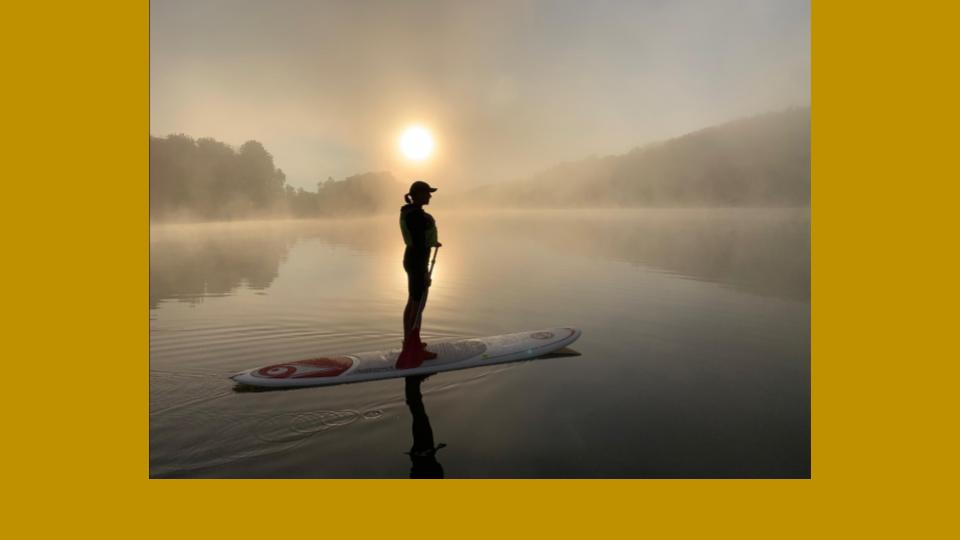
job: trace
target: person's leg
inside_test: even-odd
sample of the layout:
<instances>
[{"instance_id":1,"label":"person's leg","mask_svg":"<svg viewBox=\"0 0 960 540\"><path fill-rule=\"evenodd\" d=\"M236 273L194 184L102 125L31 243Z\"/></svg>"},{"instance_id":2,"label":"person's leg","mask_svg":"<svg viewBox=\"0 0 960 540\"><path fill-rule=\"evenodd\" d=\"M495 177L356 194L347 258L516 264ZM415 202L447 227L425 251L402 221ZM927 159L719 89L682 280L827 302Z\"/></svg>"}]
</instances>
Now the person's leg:
<instances>
[{"instance_id":1,"label":"person's leg","mask_svg":"<svg viewBox=\"0 0 960 540\"><path fill-rule=\"evenodd\" d=\"M429 360L437 357L437 354L427 349L428 344L420 340L420 342L424 355L424 359ZM419 314L421 318L420 323L422 323L422 314L428 299L428 292L425 287L420 304L418 302ZM423 324L419 324L415 320L415 324L418 324L417 332L419 338L419 327ZM417 312L415 311L414 319L417 319Z\"/></svg>"},{"instance_id":2,"label":"person's leg","mask_svg":"<svg viewBox=\"0 0 960 540\"><path fill-rule=\"evenodd\" d=\"M404 340L408 338L413 328L417 312L419 305L419 301L411 297L409 297L405 308L403 318Z\"/></svg>"},{"instance_id":3,"label":"person's leg","mask_svg":"<svg viewBox=\"0 0 960 540\"><path fill-rule=\"evenodd\" d=\"M423 273L420 268L420 265L404 260L404 266L408 280L408 300L404 310L403 320L404 334L404 340L406 341L412 331L416 320L421 299L425 289L425 282Z\"/></svg>"},{"instance_id":4,"label":"person's leg","mask_svg":"<svg viewBox=\"0 0 960 540\"><path fill-rule=\"evenodd\" d=\"M427 288L426 283L426 261L421 264L404 262L404 266L408 277L408 301L404 311L404 347L410 346L409 341L417 323L417 319L422 313L422 309L426 301ZM436 354L426 349L426 345L420 341L420 346L424 349L422 354L424 360L436 358ZM419 339L419 329L416 329L416 334Z\"/></svg>"}]
</instances>

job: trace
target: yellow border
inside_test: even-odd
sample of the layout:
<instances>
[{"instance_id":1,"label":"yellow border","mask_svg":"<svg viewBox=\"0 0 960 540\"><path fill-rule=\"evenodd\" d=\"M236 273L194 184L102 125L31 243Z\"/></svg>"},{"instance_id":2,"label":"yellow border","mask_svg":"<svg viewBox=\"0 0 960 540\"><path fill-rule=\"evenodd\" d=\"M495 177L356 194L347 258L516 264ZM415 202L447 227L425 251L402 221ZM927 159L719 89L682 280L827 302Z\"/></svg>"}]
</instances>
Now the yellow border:
<instances>
[{"instance_id":1,"label":"yellow border","mask_svg":"<svg viewBox=\"0 0 960 540\"><path fill-rule=\"evenodd\" d=\"M956 395L956 359L936 351L936 337L956 327L955 299L943 296L957 279L955 262L932 262L957 248L956 237L935 237L956 215L945 205L956 200L929 182L955 178L957 115L957 100L955 41L957 16L934 2L816 2L813 11L813 480L789 481L151 481L147 479L148 242L147 235L148 7L144 1L123 1L6 3L3 8L5 161L13 166L5 180L7 320L4 401L5 522L32 536L191 537L308 535L332 537L517 536L711 536L724 532L746 537L899 535L915 537L945 530L955 498L948 482L955 476L956 444L937 434L957 432L947 396Z\"/></svg>"}]
</instances>

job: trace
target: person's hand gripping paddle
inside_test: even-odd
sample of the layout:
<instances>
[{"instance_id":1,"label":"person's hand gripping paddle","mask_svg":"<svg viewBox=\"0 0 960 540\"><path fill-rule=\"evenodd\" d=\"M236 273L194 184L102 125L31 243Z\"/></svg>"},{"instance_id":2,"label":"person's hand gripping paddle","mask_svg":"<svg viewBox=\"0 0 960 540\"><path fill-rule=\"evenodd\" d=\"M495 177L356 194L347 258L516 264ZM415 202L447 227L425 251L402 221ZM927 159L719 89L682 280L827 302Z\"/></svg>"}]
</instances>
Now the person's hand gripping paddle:
<instances>
[{"instance_id":1,"label":"person's hand gripping paddle","mask_svg":"<svg viewBox=\"0 0 960 540\"><path fill-rule=\"evenodd\" d=\"M422 295L418 308L415 320L410 332L405 338L401 352L395 364L395 369L405 369L419 367L428 357L428 353L430 359L436 356L425 351L425 345L422 343L420 335L422 316L431 283L432 273L440 246L438 245L435 249L427 274L427 286Z\"/></svg>"}]
</instances>

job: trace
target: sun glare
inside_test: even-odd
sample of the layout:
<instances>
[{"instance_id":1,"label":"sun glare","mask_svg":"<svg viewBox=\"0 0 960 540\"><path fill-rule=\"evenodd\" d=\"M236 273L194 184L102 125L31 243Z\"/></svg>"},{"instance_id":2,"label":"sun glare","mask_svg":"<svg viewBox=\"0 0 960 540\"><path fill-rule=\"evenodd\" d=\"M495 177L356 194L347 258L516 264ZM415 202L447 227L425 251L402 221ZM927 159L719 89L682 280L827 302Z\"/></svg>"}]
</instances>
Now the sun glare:
<instances>
[{"instance_id":1,"label":"sun glare","mask_svg":"<svg viewBox=\"0 0 960 540\"><path fill-rule=\"evenodd\" d=\"M403 154L408 158L412 160L419 161L426 159L432 153L434 146L433 138L430 132L424 127L415 125L407 128L403 133L400 139L400 148Z\"/></svg>"}]
</instances>

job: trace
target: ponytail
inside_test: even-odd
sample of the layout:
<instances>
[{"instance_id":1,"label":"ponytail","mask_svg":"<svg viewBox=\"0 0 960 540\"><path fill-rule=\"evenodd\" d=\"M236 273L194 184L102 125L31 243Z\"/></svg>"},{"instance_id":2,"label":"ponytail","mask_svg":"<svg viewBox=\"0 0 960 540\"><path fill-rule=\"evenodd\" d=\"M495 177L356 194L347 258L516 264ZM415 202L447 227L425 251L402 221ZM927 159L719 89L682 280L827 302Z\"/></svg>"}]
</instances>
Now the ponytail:
<instances>
[{"instance_id":1,"label":"ponytail","mask_svg":"<svg viewBox=\"0 0 960 540\"><path fill-rule=\"evenodd\" d=\"M411 195L408 193L404 195L404 198L407 204L411 204L412 202Z\"/></svg>"}]
</instances>

